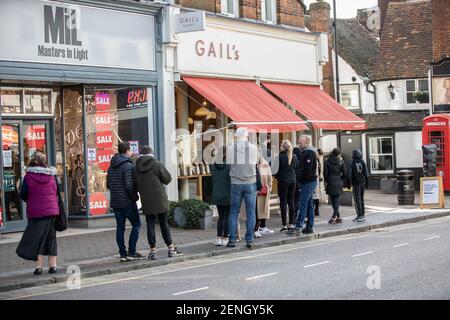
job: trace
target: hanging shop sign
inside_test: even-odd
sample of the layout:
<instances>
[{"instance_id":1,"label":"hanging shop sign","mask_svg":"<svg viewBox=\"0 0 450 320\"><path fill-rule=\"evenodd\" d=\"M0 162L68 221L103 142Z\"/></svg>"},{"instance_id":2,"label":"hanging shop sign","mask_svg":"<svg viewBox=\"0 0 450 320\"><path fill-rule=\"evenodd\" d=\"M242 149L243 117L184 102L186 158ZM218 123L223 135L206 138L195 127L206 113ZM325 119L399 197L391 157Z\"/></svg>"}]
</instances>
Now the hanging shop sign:
<instances>
[{"instance_id":1,"label":"hanging shop sign","mask_svg":"<svg viewBox=\"0 0 450 320\"><path fill-rule=\"evenodd\" d=\"M106 171L108 170L110 166L110 162L114 154L114 151L110 149L103 149L101 150L97 150L97 155L96 153L97 158L97 162L99 167L102 171Z\"/></svg>"},{"instance_id":2,"label":"hanging shop sign","mask_svg":"<svg viewBox=\"0 0 450 320\"><path fill-rule=\"evenodd\" d=\"M113 133L110 131L107 131L103 132L97 132L96 135L96 144L97 148L103 148L101 149L108 148L112 148L113 146Z\"/></svg>"},{"instance_id":3,"label":"hanging shop sign","mask_svg":"<svg viewBox=\"0 0 450 320\"><path fill-rule=\"evenodd\" d=\"M0 5L0 43L9 45L0 45L0 60L10 61L31 62L87 66L110 67L147 70L155 70L155 20L153 16L112 10L106 10L82 5L40 0L1 0Z\"/></svg>"},{"instance_id":4,"label":"hanging shop sign","mask_svg":"<svg viewBox=\"0 0 450 320\"><path fill-rule=\"evenodd\" d=\"M175 15L175 33L183 33L188 32L201 31L205 30L205 11L196 11L190 12L182 13Z\"/></svg>"},{"instance_id":5,"label":"hanging shop sign","mask_svg":"<svg viewBox=\"0 0 450 320\"><path fill-rule=\"evenodd\" d=\"M104 215L108 213L109 209L109 203L108 199L105 194L105 193L101 192L97 192L90 195L89 203L90 215L96 216L100 215Z\"/></svg>"},{"instance_id":6,"label":"hanging shop sign","mask_svg":"<svg viewBox=\"0 0 450 320\"><path fill-rule=\"evenodd\" d=\"M46 143L46 129L45 125L30 125L27 130L26 133L26 140L30 148L35 149L41 149Z\"/></svg>"},{"instance_id":7,"label":"hanging shop sign","mask_svg":"<svg viewBox=\"0 0 450 320\"><path fill-rule=\"evenodd\" d=\"M94 102L96 107L96 111L109 111L110 109L111 101L111 97L109 93L105 93L97 92L94 97Z\"/></svg>"}]
</instances>

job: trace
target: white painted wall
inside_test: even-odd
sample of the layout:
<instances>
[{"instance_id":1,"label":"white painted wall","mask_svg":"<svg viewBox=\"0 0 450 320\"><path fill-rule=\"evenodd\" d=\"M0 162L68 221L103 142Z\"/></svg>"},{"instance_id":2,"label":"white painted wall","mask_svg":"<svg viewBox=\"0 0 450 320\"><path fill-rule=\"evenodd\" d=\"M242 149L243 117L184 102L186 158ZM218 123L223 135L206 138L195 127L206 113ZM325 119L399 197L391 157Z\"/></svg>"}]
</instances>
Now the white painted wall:
<instances>
[{"instance_id":1,"label":"white painted wall","mask_svg":"<svg viewBox=\"0 0 450 320\"><path fill-rule=\"evenodd\" d=\"M427 110L430 108L430 104L421 104L417 103L413 104L406 104L406 80L393 80L389 81L375 82L377 98L378 110L381 111L406 110L410 111L419 110ZM395 98L391 100L388 90L388 86L392 83L394 87Z\"/></svg>"},{"instance_id":2,"label":"white painted wall","mask_svg":"<svg viewBox=\"0 0 450 320\"><path fill-rule=\"evenodd\" d=\"M410 168L421 167L423 166L422 149L422 134L421 130L416 132L399 132L395 133L395 148L396 164L397 168Z\"/></svg>"},{"instance_id":3,"label":"white painted wall","mask_svg":"<svg viewBox=\"0 0 450 320\"><path fill-rule=\"evenodd\" d=\"M366 91L366 85L365 85L362 77L356 73L352 66L348 63L339 55L339 72L340 84L358 84L360 87L360 97L361 107L362 113L375 113L374 102L374 95ZM334 70L336 70L335 58L334 49L333 51L333 62ZM355 76L356 81L351 80ZM336 82L335 84L335 91L336 89ZM368 89L373 90L371 87Z\"/></svg>"},{"instance_id":4,"label":"white painted wall","mask_svg":"<svg viewBox=\"0 0 450 320\"><path fill-rule=\"evenodd\" d=\"M337 138L336 134L329 134L331 135L327 135L321 138L319 144L324 153L328 153L332 151L333 149L337 147Z\"/></svg>"}]
</instances>

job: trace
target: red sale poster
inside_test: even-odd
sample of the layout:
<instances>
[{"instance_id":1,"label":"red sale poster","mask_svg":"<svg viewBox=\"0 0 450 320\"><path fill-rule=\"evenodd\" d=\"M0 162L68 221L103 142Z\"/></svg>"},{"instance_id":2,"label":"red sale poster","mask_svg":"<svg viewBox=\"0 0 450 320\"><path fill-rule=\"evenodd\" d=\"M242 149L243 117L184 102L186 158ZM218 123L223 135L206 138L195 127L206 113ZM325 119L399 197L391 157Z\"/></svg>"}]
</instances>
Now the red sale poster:
<instances>
[{"instance_id":1,"label":"red sale poster","mask_svg":"<svg viewBox=\"0 0 450 320\"><path fill-rule=\"evenodd\" d=\"M30 125L27 130L26 133L26 140L30 148L39 149L41 149L46 143L46 129L45 125Z\"/></svg>"},{"instance_id":2,"label":"red sale poster","mask_svg":"<svg viewBox=\"0 0 450 320\"><path fill-rule=\"evenodd\" d=\"M97 132L96 135L95 140L96 138L96 147L100 149L108 148L112 148L113 146L113 133L110 131L106 131L102 132Z\"/></svg>"},{"instance_id":3,"label":"red sale poster","mask_svg":"<svg viewBox=\"0 0 450 320\"><path fill-rule=\"evenodd\" d=\"M111 98L109 93L97 92L94 98L96 109L97 113L99 111L109 111L110 109L111 102L110 100Z\"/></svg>"},{"instance_id":4,"label":"red sale poster","mask_svg":"<svg viewBox=\"0 0 450 320\"><path fill-rule=\"evenodd\" d=\"M107 214L109 209L109 203L107 198L105 194L101 192L97 192L90 195L89 203L90 215L96 216L101 215Z\"/></svg>"},{"instance_id":5,"label":"red sale poster","mask_svg":"<svg viewBox=\"0 0 450 320\"><path fill-rule=\"evenodd\" d=\"M112 114L109 112L99 112L94 115L93 119L96 130L98 132L111 130L111 129L113 125Z\"/></svg>"},{"instance_id":6,"label":"red sale poster","mask_svg":"<svg viewBox=\"0 0 450 320\"><path fill-rule=\"evenodd\" d=\"M97 150L97 152L96 157L99 168L103 171L107 171L109 169L110 163L111 160L114 154L114 151L111 149L103 149L101 150Z\"/></svg>"}]
</instances>

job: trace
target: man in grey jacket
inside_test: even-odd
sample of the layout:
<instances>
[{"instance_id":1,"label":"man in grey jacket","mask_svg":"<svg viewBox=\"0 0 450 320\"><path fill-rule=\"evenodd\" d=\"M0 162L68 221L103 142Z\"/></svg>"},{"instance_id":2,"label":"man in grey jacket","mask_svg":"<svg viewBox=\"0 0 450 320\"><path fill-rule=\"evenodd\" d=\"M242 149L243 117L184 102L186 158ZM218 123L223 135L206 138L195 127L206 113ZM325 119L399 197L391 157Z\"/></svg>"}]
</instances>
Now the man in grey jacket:
<instances>
[{"instance_id":1,"label":"man in grey jacket","mask_svg":"<svg viewBox=\"0 0 450 320\"><path fill-rule=\"evenodd\" d=\"M230 235L227 247L235 247L235 241L236 243L239 215L242 201L244 198L246 210L246 232L245 237L248 249L254 248L253 233L256 221L255 211L256 205L256 194L257 190L256 166L258 162L259 153L257 146L248 141L248 132L246 128L238 128L235 134L236 142L228 146L226 160L230 167L231 189L231 204L229 226Z\"/></svg>"}]
</instances>

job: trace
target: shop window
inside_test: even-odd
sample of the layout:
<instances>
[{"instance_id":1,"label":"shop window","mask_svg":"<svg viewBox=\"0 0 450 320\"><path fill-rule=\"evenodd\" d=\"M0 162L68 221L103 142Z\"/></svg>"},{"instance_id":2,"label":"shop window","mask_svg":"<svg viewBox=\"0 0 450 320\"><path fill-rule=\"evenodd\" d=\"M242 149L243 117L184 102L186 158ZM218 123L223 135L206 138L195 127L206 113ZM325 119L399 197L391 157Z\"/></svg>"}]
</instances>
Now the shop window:
<instances>
[{"instance_id":1,"label":"shop window","mask_svg":"<svg viewBox=\"0 0 450 320\"><path fill-rule=\"evenodd\" d=\"M0 90L1 96L1 105L0 109L3 114L28 114L51 115L54 113L54 105L57 93L58 92L51 89L35 88L12 88L4 87Z\"/></svg>"},{"instance_id":2,"label":"shop window","mask_svg":"<svg viewBox=\"0 0 450 320\"><path fill-rule=\"evenodd\" d=\"M273 24L276 24L276 0L261 0L261 5L262 21Z\"/></svg>"},{"instance_id":3,"label":"shop window","mask_svg":"<svg viewBox=\"0 0 450 320\"><path fill-rule=\"evenodd\" d=\"M416 104L417 102L422 104L426 104L430 102L429 99L429 95L428 80L426 79L418 79L414 80L407 80L406 83L406 94L407 104ZM419 97L415 96L415 93L419 93L418 92L426 93L424 97Z\"/></svg>"},{"instance_id":4,"label":"shop window","mask_svg":"<svg viewBox=\"0 0 450 320\"><path fill-rule=\"evenodd\" d=\"M394 166L393 143L393 137L370 137L369 140L369 150L370 168L372 174L385 174L394 172Z\"/></svg>"},{"instance_id":5,"label":"shop window","mask_svg":"<svg viewBox=\"0 0 450 320\"><path fill-rule=\"evenodd\" d=\"M234 17L238 17L239 15L239 1L237 0L221 0L221 13L226 15Z\"/></svg>"},{"instance_id":6,"label":"shop window","mask_svg":"<svg viewBox=\"0 0 450 320\"><path fill-rule=\"evenodd\" d=\"M134 159L139 153L140 148L145 145L149 145L149 110L151 110L152 90L148 88L138 88L122 88L118 89L104 88L87 88L85 92L87 149L88 173L89 210L91 216L98 216L111 213L110 204L110 193L106 186L107 171L112 157L117 151L118 142L127 141L131 143Z\"/></svg>"},{"instance_id":7,"label":"shop window","mask_svg":"<svg viewBox=\"0 0 450 320\"><path fill-rule=\"evenodd\" d=\"M22 89L12 88L2 88L0 91L1 96L0 99L1 103L1 107L0 111L4 114L15 114L20 113L23 111L21 110L22 102L21 104L22 98Z\"/></svg>"},{"instance_id":8,"label":"shop window","mask_svg":"<svg viewBox=\"0 0 450 320\"><path fill-rule=\"evenodd\" d=\"M359 89L360 89L358 84L353 84L351 85L340 85L340 89L341 103L346 107L351 110L356 110L361 109L360 100L360 94Z\"/></svg>"},{"instance_id":9,"label":"shop window","mask_svg":"<svg viewBox=\"0 0 450 320\"><path fill-rule=\"evenodd\" d=\"M37 88L35 89L26 89L24 95L24 99L25 113L36 114L46 114L53 113L51 106L52 96L52 90L48 89L43 89Z\"/></svg>"}]
</instances>

